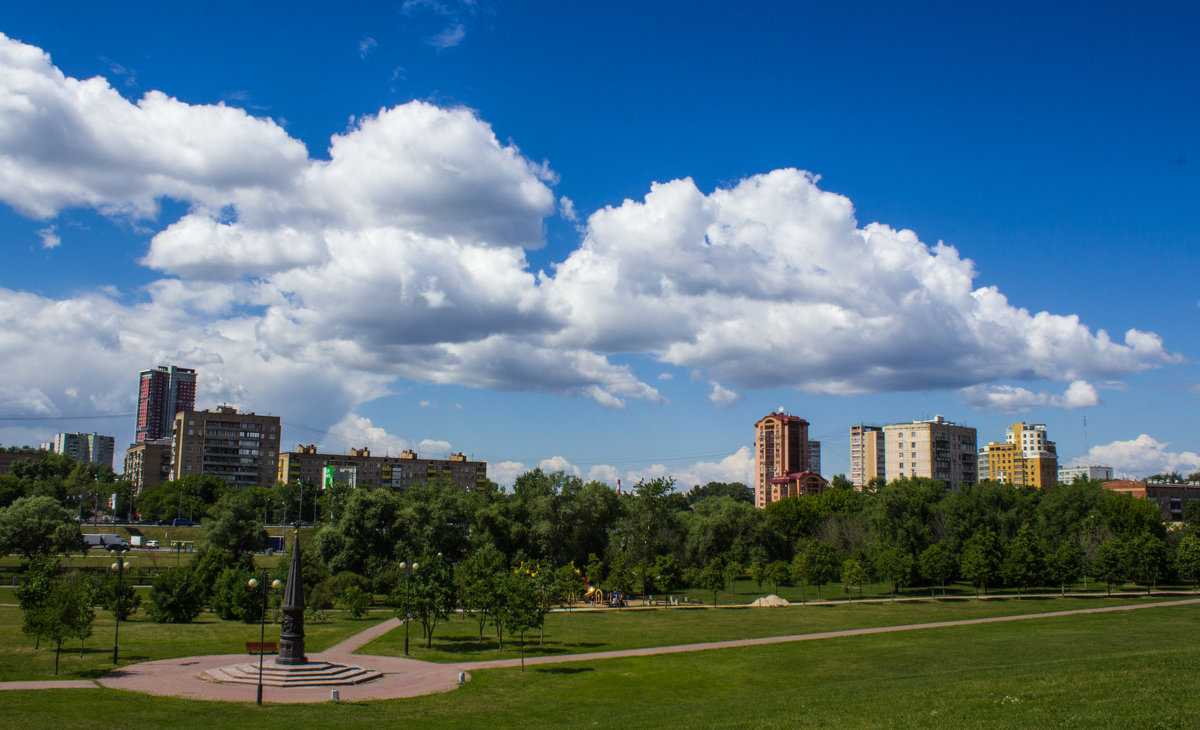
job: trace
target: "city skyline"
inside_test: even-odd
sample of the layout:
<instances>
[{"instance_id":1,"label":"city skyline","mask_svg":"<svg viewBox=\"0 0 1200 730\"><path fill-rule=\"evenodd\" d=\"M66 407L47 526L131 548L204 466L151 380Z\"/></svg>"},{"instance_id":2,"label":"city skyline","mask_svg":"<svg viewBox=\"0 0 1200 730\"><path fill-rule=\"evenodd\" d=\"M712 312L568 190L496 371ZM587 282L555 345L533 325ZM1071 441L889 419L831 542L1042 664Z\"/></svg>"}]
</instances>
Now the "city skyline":
<instances>
[{"instance_id":1,"label":"city skyline","mask_svg":"<svg viewBox=\"0 0 1200 730\"><path fill-rule=\"evenodd\" d=\"M1194 85L1200 61L1189 35L1200 10L1185 3L1143 8L907 8L871 3L851 9L768 4L735 12L701 2L683 18L662 7L557 8L421 2L329 14L310 4L120 13L86 5L65 13L15 6L0 23L0 230L7 244L0 280L1 444L40 443L56 432L97 431L133 443L137 372L164 364L197 369L196 407L224 405L281 417L285 449L314 442L327 451L467 453L501 484L538 465L611 482L670 474L685 488L711 480L752 482L754 422L778 408L808 421L827 476L850 472L850 426L945 418L977 429L980 444L1001 440L1014 420L1046 424L1062 464L1110 464L1119 475L1200 471L1200 438L1191 415L1200 399L1194 207L1200 189Z\"/></svg>"}]
</instances>

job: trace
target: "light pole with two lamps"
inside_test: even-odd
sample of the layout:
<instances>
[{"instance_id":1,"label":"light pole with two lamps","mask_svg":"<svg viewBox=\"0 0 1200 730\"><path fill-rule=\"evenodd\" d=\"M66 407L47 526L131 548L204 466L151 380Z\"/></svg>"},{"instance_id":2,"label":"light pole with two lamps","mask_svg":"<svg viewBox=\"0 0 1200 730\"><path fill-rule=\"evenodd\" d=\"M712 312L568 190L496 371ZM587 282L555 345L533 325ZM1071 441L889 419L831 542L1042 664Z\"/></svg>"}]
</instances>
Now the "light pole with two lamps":
<instances>
[{"instance_id":1,"label":"light pole with two lamps","mask_svg":"<svg viewBox=\"0 0 1200 730\"><path fill-rule=\"evenodd\" d=\"M110 566L110 570L117 573L117 586L114 594L112 608L114 616L114 645L112 662L115 666L118 662L118 650L119 624L123 606L122 581L124 571L130 567L129 563L125 562L123 554L127 549L119 547L114 550L117 556L117 561Z\"/></svg>"},{"instance_id":2,"label":"light pole with two lamps","mask_svg":"<svg viewBox=\"0 0 1200 730\"><path fill-rule=\"evenodd\" d=\"M268 588L277 589L283 585L279 579L274 580L268 585L267 580L268 574L264 569L261 582L256 578L250 578L247 584L250 589L257 589L261 584L262 588L262 612L260 626L259 659L259 668L256 702L260 707L262 703L262 690L263 656L265 652L265 621L267 613L267 594Z\"/></svg>"},{"instance_id":3,"label":"light pole with two lamps","mask_svg":"<svg viewBox=\"0 0 1200 730\"><path fill-rule=\"evenodd\" d=\"M404 612L405 640L404 645L404 652L405 656L409 656L409 625L411 617L409 605L411 577L419 568L419 564L415 562L407 563L402 561L398 566L405 573Z\"/></svg>"}]
</instances>

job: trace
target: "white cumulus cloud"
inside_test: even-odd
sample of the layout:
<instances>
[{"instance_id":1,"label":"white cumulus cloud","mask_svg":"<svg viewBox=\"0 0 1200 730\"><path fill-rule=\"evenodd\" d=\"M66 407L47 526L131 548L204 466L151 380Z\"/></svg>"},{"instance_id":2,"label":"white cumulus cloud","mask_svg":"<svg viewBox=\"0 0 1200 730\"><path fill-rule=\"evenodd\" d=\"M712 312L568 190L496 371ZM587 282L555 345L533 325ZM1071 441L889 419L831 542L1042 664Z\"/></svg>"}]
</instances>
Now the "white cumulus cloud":
<instances>
[{"instance_id":1,"label":"white cumulus cloud","mask_svg":"<svg viewBox=\"0 0 1200 730\"><path fill-rule=\"evenodd\" d=\"M1072 465L1100 465L1111 466L1116 473L1142 477L1158 473L1179 472L1186 475L1200 470L1200 454L1190 451L1169 451L1170 442L1161 442L1145 433L1132 440L1118 441L1092 447L1086 456L1073 459Z\"/></svg>"},{"instance_id":2,"label":"white cumulus cloud","mask_svg":"<svg viewBox=\"0 0 1200 730\"><path fill-rule=\"evenodd\" d=\"M1002 413L1026 413L1036 408L1074 409L1093 407L1101 404L1097 387L1086 381L1079 380L1071 382L1063 394L1043 392L1034 392L1024 388L1009 385L973 386L962 390L963 397L970 406L982 411L994 411Z\"/></svg>"}]
</instances>

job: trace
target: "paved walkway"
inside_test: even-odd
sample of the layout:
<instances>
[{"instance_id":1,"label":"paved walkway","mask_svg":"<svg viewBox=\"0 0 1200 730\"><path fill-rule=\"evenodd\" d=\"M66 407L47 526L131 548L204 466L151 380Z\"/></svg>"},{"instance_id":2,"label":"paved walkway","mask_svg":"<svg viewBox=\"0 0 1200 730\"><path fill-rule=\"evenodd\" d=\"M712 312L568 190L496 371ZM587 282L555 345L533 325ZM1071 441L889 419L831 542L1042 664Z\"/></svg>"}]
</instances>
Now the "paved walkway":
<instances>
[{"instance_id":1,"label":"paved walkway","mask_svg":"<svg viewBox=\"0 0 1200 730\"><path fill-rule=\"evenodd\" d=\"M367 667L384 673L384 677L370 683L337 687L341 700L348 701L401 698L450 691L459 685L460 674L475 670L521 666L520 658L453 664L441 664L402 658L352 654L354 650L400 626L401 622L393 617L349 638L325 651L308 655L311 660ZM0 690L113 688L155 695L207 700L254 702L256 695L256 685L222 684L200 680L195 675L204 670L253 660L244 654L176 658L140 663L120 668L95 681L79 680L0 682ZM1200 598L1063 611L880 627L600 652L525 658L526 665L578 662L815 640L851 636L971 625L1194 604L1200 604ZM306 687L286 688L264 687L264 703L315 703L330 700L330 687Z\"/></svg>"}]
</instances>

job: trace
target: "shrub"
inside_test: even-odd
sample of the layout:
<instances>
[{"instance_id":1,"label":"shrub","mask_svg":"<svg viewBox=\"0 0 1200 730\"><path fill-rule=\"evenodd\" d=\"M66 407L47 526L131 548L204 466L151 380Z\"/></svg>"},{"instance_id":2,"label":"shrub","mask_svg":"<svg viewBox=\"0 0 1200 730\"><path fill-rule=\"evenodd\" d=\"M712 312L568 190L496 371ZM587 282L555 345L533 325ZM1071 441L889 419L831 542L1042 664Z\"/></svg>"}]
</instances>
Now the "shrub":
<instances>
[{"instance_id":1,"label":"shrub","mask_svg":"<svg viewBox=\"0 0 1200 730\"><path fill-rule=\"evenodd\" d=\"M372 602L373 596L365 591L359 585L351 585L342 592L340 601L350 616L355 619L362 618L366 613L368 608Z\"/></svg>"},{"instance_id":2,"label":"shrub","mask_svg":"<svg viewBox=\"0 0 1200 730\"><path fill-rule=\"evenodd\" d=\"M239 620L249 623L255 623L261 620L263 613L263 587L251 588L247 584L253 574L238 568L228 568L218 577L212 593L211 604L214 611L220 618L227 620Z\"/></svg>"},{"instance_id":3,"label":"shrub","mask_svg":"<svg viewBox=\"0 0 1200 730\"><path fill-rule=\"evenodd\" d=\"M184 623L191 622L201 613L204 599L203 592L189 568L172 568L161 574L154 582L150 595L149 614L154 621L160 623Z\"/></svg>"}]
</instances>

